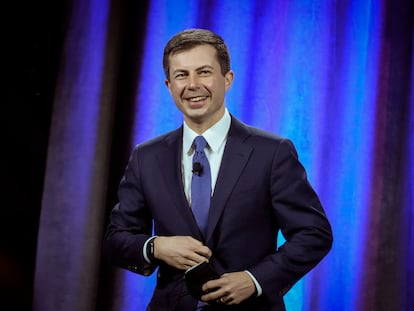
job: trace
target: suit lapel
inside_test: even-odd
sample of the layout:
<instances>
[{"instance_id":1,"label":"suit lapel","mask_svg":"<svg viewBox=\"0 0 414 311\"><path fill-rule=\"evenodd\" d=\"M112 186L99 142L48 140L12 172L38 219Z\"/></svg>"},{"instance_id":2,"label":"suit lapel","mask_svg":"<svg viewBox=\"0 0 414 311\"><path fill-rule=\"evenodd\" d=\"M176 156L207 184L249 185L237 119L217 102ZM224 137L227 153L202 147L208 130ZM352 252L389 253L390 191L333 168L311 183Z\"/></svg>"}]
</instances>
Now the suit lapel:
<instances>
[{"instance_id":1,"label":"suit lapel","mask_svg":"<svg viewBox=\"0 0 414 311\"><path fill-rule=\"evenodd\" d=\"M207 231L206 242L210 239L228 199L239 177L248 161L253 148L243 143L244 141L249 135L247 128L233 117L227 140L214 192L211 203Z\"/></svg>"},{"instance_id":2,"label":"suit lapel","mask_svg":"<svg viewBox=\"0 0 414 311\"><path fill-rule=\"evenodd\" d=\"M182 126L180 128L166 136L162 151L158 153L157 157L160 168L161 175L168 193L171 198L171 208L174 208L179 217L182 217L189 225L194 236L201 238L201 234L190 209L185 194L182 179L181 161L182 145Z\"/></svg>"}]
</instances>

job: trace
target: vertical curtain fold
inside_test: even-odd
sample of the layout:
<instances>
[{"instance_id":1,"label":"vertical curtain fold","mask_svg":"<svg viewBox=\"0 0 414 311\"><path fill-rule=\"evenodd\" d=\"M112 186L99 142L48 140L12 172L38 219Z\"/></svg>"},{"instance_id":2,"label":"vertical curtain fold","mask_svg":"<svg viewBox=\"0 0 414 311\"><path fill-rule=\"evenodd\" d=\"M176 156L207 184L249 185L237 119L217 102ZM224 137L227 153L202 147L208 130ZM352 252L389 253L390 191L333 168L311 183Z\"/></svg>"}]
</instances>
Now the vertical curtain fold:
<instances>
[{"instance_id":1,"label":"vertical curtain fold","mask_svg":"<svg viewBox=\"0 0 414 311\"><path fill-rule=\"evenodd\" d=\"M60 310L93 310L97 299L102 232L104 217L111 131L113 106L113 88L108 79L115 71L114 58L107 62L106 55L114 56L111 52L111 47L107 40L109 19L109 1L86 0L71 2L71 17L61 60L60 75L57 83L49 144L39 229L34 287L33 311Z\"/></svg>"},{"instance_id":2,"label":"vertical curtain fold","mask_svg":"<svg viewBox=\"0 0 414 311\"><path fill-rule=\"evenodd\" d=\"M410 98L412 83L412 74L411 70L413 62L413 24L414 16L412 7L407 1L401 1L398 6L389 2L384 2L384 10L381 47L381 53L378 65L379 70L375 117L374 144L372 167L371 200L368 207L370 217L367 221L366 227L365 246L361 278L362 294L357 310L405 310L410 304L413 308L412 296L408 295L410 286L407 287L409 277L413 281L408 260L413 252L413 243L408 239L413 223L413 205L407 205L407 200L412 202L413 189L412 184L412 179L407 168L411 160L406 156L412 154L410 147L414 137L409 130L413 120L411 115L413 107Z\"/></svg>"}]
</instances>

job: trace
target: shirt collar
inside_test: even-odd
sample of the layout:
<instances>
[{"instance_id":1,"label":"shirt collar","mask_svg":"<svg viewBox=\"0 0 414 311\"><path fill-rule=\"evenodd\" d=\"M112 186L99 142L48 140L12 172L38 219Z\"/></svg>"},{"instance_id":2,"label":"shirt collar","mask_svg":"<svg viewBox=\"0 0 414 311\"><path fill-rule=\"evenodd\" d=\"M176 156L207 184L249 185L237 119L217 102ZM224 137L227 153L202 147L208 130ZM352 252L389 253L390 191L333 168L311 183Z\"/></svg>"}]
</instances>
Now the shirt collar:
<instances>
[{"instance_id":1,"label":"shirt collar","mask_svg":"<svg viewBox=\"0 0 414 311\"><path fill-rule=\"evenodd\" d=\"M231 121L231 117L226 107L225 112L222 118L211 127L205 131L202 135L206 140L210 149L214 152L218 150L218 149L226 138L230 127ZM184 121L183 128L183 149L187 154L191 154L193 151L193 146L192 146L194 139L198 134L188 127L188 126Z\"/></svg>"}]
</instances>

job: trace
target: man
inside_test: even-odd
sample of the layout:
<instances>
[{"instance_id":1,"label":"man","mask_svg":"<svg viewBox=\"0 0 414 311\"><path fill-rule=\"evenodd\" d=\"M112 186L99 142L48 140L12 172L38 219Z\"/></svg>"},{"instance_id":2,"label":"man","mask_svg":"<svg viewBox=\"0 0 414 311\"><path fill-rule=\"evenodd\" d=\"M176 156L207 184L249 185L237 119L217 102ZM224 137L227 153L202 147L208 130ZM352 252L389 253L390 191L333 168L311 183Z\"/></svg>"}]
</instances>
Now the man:
<instances>
[{"instance_id":1,"label":"man","mask_svg":"<svg viewBox=\"0 0 414 311\"><path fill-rule=\"evenodd\" d=\"M318 197L307 180L305 170L298 160L294 146L290 141L243 124L228 112L225 106L225 94L232 85L234 75L230 68L230 61L227 48L221 37L207 30L189 29L175 35L165 46L163 64L166 76L166 85L178 109L184 114L184 124L176 130L139 145L134 149L119 187L119 202L113 209L104 242L105 253L113 264L140 274L149 275L158 267L157 284L147 310L269 310L285 310L283 296L294 284L317 264L330 250L332 242L331 228ZM184 271L202 261L208 261L222 277L204 283L200 300L190 295L184 279ZM201 201L201 206L207 202L208 221L204 224L198 221L198 194L192 184L199 176L208 175L209 198ZM203 135L207 145L196 152L194 139ZM208 162L192 164L194 155L200 152L207 157ZM287 242L276 249L276 240L280 229Z\"/></svg>"}]
</instances>

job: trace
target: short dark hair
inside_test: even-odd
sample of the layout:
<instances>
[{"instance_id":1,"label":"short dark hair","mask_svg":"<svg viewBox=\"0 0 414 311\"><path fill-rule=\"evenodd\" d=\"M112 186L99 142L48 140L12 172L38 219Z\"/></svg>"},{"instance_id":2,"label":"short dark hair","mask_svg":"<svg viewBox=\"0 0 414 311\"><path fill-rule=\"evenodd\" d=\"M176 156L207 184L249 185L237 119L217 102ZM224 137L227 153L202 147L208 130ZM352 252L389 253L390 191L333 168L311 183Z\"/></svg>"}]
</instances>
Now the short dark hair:
<instances>
[{"instance_id":1,"label":"short dark hair","mask_svg":"<svg viewBox=\"0 0 414 311\"><path fill-rule=\"evenodd\" d=\"M216 56L220 66L223 76L230 71L230 58L227 46L222 38L218 35L208 30L195 28L185 30L175 35L169 40L164 49L163 60L163 66L166 77L169 81L170 78L169 73L169 57L177 52L189 50L200 45L210 45L214 47L216 51Z\"/></svg>"}]
</instances>

